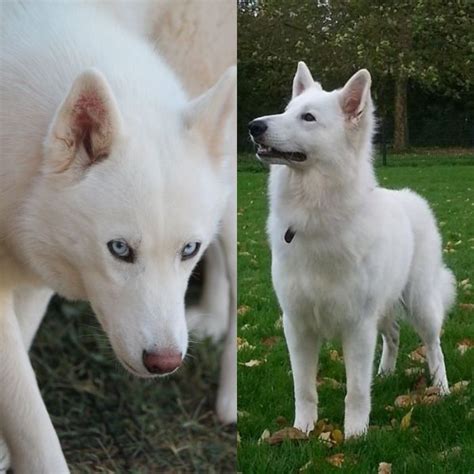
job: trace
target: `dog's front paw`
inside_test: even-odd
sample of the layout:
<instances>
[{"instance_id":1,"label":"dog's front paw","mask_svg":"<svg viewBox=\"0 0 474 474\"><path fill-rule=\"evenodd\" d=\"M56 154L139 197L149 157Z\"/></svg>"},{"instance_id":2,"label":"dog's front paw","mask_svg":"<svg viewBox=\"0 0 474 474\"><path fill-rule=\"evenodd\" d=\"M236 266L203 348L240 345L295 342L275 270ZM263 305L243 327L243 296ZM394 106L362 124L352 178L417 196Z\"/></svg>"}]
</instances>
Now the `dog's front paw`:
<instances>
[{"instance_id":1,"label":"dog's front paw","mask_svg":"<svg viewBox=\"0 0 474 474\"><path fill-rule=\"evenodd\" d=\"M348 424L346 423L344 431L344 436L346 440L358 438L366 435L368 427L367 424L360 424L362 423L356 424Z\"/></svg>"},{"instance_id":2,"label":"dog's front paw","mask_svg":"<svg viewBox=\"0 0 474 474\"><path fill-rule=\"evenodd\" d=\"M234 389L233 391L227 390L231 393L225 393L225 390L219 390L216 406L217 415L220 421L224 424L229 424L237 422L237 398Z\"/></svg>"},{"instance_id":3,"label":"dog's front paw","mask_svg":"<svg viewBox=\"0 0 474 474\"><path fill-rule=\"evenodd\" d=\"M308 435L311 431L313 431L315 426L315 422L313 421L295 421L294 425L293 426L304 433Z\"/></svg>"},{"instance_id":4,"label":"dog's front paw","mask_svg":"<svg viewBox=\"0 0 474 474\"><path fill-rule=\"evenodd\" d=\"M318 419L318 415L317 404L313 403L297 403L296 407L294 427L307 434L308 434L313 430Z\"/></svg>"},{"instance_id":5,"label":"dog's front paw","mask_svg":"<svg viewBox=\"0 0 474 474\"><path fill-rule=\"evenodd\" d=\"M10 453L5 441L0 436L0 474L6 474L7 470L11 467L10 462Z\"/></svg>"}]
</instances>

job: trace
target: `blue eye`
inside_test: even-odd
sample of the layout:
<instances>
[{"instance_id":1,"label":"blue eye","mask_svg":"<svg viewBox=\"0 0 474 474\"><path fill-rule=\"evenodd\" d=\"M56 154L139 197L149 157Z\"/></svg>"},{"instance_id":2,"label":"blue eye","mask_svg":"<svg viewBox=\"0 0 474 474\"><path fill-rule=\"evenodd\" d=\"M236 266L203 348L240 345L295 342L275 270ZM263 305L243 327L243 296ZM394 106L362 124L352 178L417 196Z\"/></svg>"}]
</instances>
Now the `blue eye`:
<instances>
[{"instance_id":1,"label":"blue eye","mask_svg":"<svg viewBox=\"0 0 474 474\"><path fill-rule=\"evenodd\" d=\"M133 263L135 259L134 251L133 250L124 239L115 239L108 242L107 246L111 254L115 257L121 260L125 261L129 263Z\"/></svg>"},{"instance_id":2,"label":"blue eye","mask_svg":"<svg viewBox=\"0 0 474 474\"><path fill-rule=\"evenodd\" d=\"M181 253L181 259L182 261L193 258L199 251L201 244L200 242L189 242L182 248Z\"/></svg>"},{"instance_id":3,"label":"blue eye","mask_svg":"<svg viewBox=\"0 0 474 474\"><path fill-rule=\"evenodd\" d=\"M315 117L310 113L306 113L301 116L301 117L303 120L309 122L316 121Z\"/></svg>"}]
</instances>

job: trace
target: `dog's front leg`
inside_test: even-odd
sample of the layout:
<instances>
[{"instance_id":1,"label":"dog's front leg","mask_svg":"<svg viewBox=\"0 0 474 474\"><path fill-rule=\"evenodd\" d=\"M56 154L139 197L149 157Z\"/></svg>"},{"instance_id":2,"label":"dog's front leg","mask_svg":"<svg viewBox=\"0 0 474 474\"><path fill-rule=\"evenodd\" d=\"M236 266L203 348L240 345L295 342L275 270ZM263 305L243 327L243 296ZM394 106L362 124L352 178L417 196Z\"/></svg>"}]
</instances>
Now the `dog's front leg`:
<instances>
[{"instance_id":1,"label":"dog's front leg","mask_svg":"<svg viewBox=\"0 0 474 474\"><path fill-rule=\"evenodd\" d=\"M222 234L222 244L225 256L226 267L229 284L229 313L227 333L221 358L219 387L217 397L216 409L220 420L224 423L233 423L237 421L237 351L236 347L237 335L237 270L236 237L237 233L236 226L236 222L232 214L227 212ZM236 207L235 201L231 209Z\"/></svg>"},{"instance_id":2,"label":"dog's front leg","mask_svg":"<svg viewBox=\"0 0 474 474\"><path fill-rule=\"evenodd\" d=\"M343 351L346 370L347 388L347 394L345 400L345 419L344 423L345 437L348 438L365 434L368 428L371 405L371 393L370 395L372 376L374 355L377 333L376 323L371 320L367 320L359 325L352 325L346 328L343 334Z\"/></svg>"},{"instance_id":3,"label":"dog's front leg","mask_svg":"<svg viewBox=\"0 0 474 474\"><path fill-rule=\"evenodd\" d=\"M312 329L303 323L303 319L297 317L297 321L291 316L286 313L283 316L283 323L285 336L289 351L294 384L295 410L295 417L294 426L307 434L312 431L317 420L318 398L316 387L316 380L319 352L322 342L322 338L317 335Z\"/></svg>"},{"instance_id":4,"label":"dog's front leg","mask_svg":"<svg viewBox=\"0 0 474 474\"><path fill-rule=\"evenodd\" d=\"M10 450L12 466L16 474L48 474L52 473L61 474L69 472L56 434L42 399L14 311L13 300L13 292L0 289L0 428Z\"/></svg>"}]
</instances>

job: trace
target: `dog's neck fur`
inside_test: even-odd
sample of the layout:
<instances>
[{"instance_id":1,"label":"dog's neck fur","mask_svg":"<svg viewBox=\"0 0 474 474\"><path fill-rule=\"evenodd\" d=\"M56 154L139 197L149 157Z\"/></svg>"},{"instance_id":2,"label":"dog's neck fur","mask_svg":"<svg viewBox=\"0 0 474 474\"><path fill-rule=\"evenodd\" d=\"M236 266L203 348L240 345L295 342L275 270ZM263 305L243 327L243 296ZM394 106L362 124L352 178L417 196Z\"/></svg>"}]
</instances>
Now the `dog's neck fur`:
<instances>
[{"instance_id":1,"label":"dog's neck fur","mask_svg":"<svg viewBox=\"0 0 474 474\"><path fill-rule=\"evenodd\" d=\"M336 168L330 169L322 164L315 164L301 169L277 166L272 166L271 181L278 181L278 186L273 186L273 208L279 215L292 215L293 222L288 222L288 225L293 227L295 231L311 231L316 225L319 231L325 222L344 219L351 216L363 202L367 196L377 185L372 164L370 159L353 156L344 161L346 168L343 174L338 172ZM291 213L288 213L286 208L291 209ZM280 213L280 209L286 211Z\"/></svg>"}]
</instances>

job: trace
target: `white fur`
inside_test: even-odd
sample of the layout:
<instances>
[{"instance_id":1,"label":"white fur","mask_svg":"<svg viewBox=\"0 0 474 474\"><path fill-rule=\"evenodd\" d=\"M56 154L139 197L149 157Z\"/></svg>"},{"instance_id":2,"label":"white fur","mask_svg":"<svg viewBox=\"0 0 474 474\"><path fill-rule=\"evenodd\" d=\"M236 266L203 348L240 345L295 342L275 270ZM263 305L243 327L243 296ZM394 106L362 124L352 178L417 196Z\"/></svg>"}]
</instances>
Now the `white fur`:
<instances>
[{"instance_id":1,"label":"white fur","mask_svg":"<svg viewBox=\"0 0 474 474\"><path fill-rule=\"evenodd\" d=\"M2 7L0 62L0 269L0 429L9 447L14 472L67 473L67 466L39 391L26 353L53 290L72 299L89 299L120 361L137 376L150 377L142 362L142 351L174 350L186 354L188 339L184 308L184 295L190 274L199 257L217 234L231 188L230 155L225 153L226 125L234 107L235 69L230 69L213 89L190 102L175 78L146 41L134 35L90 5L12 4ZM122 237L134 247L137 258L134 264L117 260L109 253L106 243ZM181 261L180 252L186 242L201 241L201 251L193 260ZM85 136L91 136L88 148Z\"/></svg>"},{"instance_id":2,"label":"white fur","mask_svg":"<svg viewBox=\"0 0 474 474\"><path fill-rule=\"evenodd\" d=\"M356 73L342 89L328 92L308 79L309 69L300 63L294 83L293 99L283 114L260 117L269 127L258 140L262 145L284 151L306 153L307 161L271 167L269 190L270 208L268 227L272 251L272 274L275 290L284 313L284 327L293 372L296 410L295 427L307 432L312 430L317 417L318 399L316 389L317 355L324 339L338 337L342 339L347 378L347 395L345 401L345 436L350 437L365 433L369 422L372 367L378 327L385 340L379 373L393 373L398 345L398 327L394 318L394 308L401 300L408 310L408 317L427 347L430 372L435 386L448 393L448 385L439 338L443 319L455 296L454 276L442 263L441 241L434 217L426 201L410 190L393 191L379 187L373 172L371 143L374 126L373 108L370 96L370 75L365 69ZM289 226L296 233L290 244L285 241L284 236ZM311 123L301 119L304 113L312 113L317 120Z\"/></svg>"}]
</instances>

